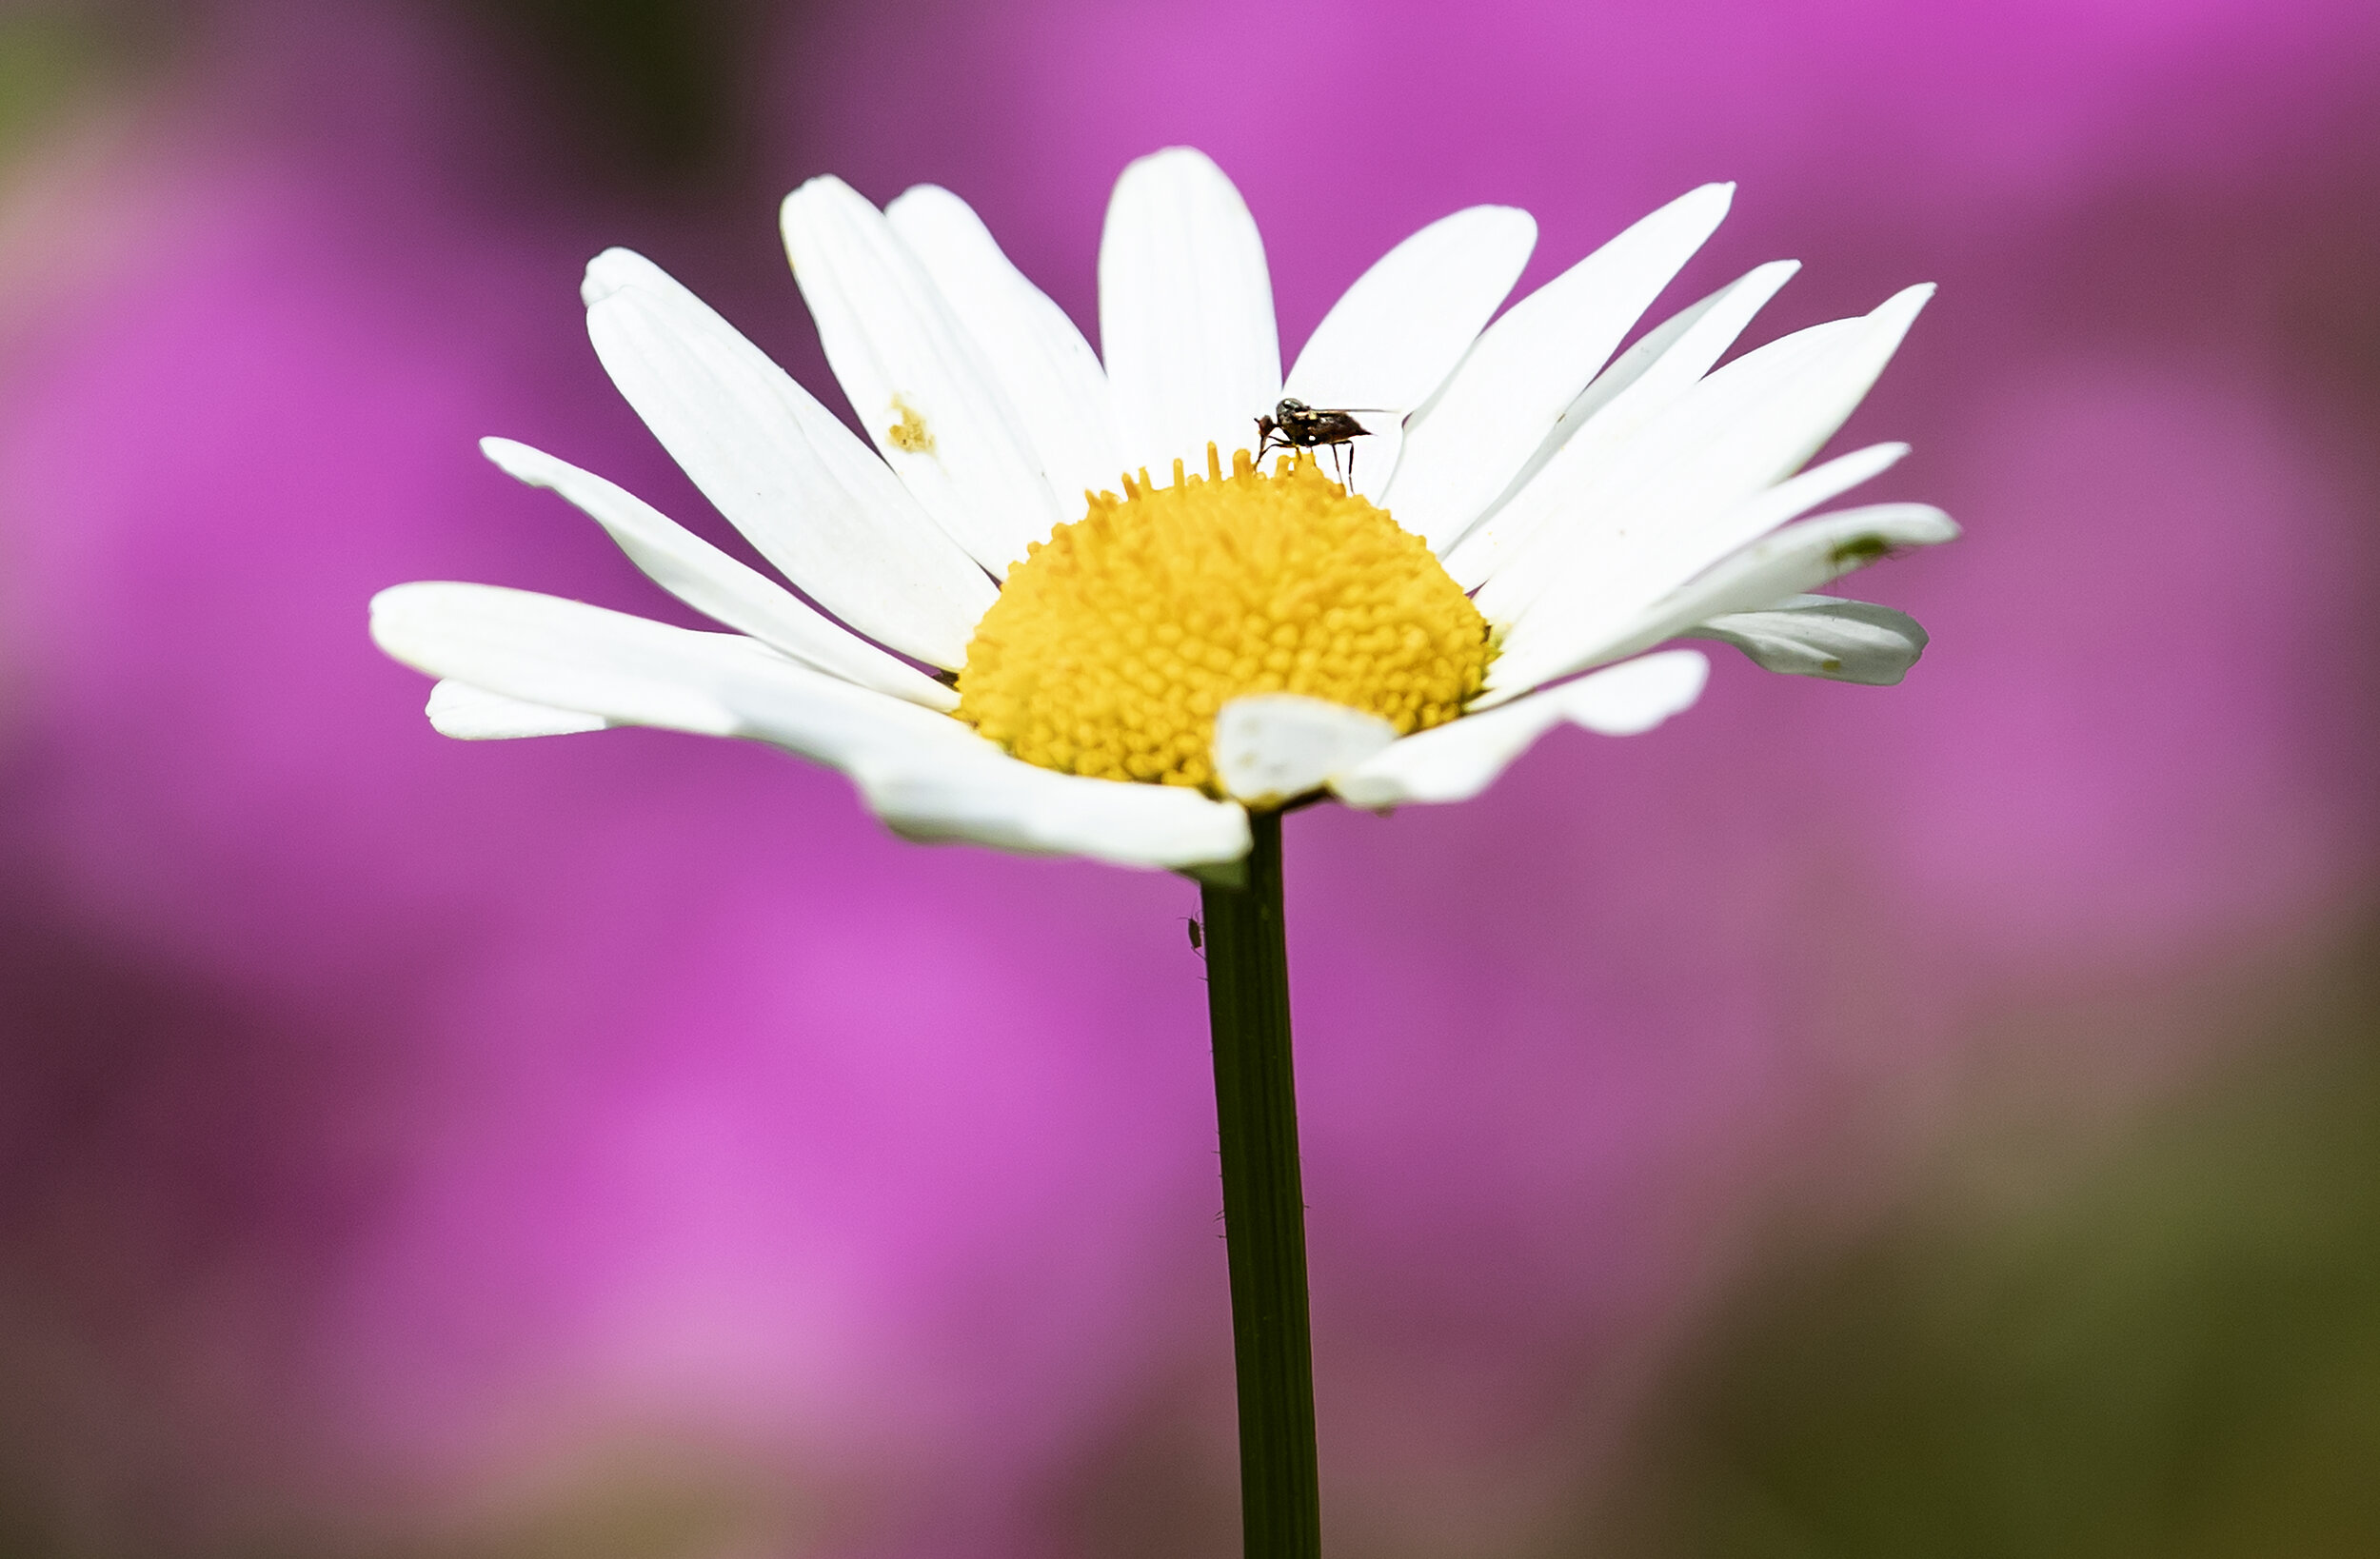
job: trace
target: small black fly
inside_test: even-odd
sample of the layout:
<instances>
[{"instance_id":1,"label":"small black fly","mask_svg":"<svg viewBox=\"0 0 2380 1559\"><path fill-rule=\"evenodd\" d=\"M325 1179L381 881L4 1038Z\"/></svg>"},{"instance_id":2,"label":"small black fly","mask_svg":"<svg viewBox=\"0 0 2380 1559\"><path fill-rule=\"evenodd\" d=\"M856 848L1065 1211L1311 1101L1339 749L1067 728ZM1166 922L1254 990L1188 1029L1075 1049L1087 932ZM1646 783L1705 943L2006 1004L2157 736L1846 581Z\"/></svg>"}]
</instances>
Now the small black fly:
<instances>
[{"instance_id":1,"label":"small black fly","mask_svg":"<svg viewBox=\"0 0 2380 1559\"><path fill-rule=\"evenodd\" d=\"M1354 453L1352 441L1370 432L1356 420L1355 411L1371 412L1377 408L1315 408L1295 398L1282 398L1271 415L1255 418L1260 441L1255 458L1259 464L1271 447L1312 449L1327 445L1333 449L1335 468L1340 467L1340 453L1345 452L1340 477L1342 484L1352 483Z\"/></svg>"},{"instance_id":2,"label":"small black fly","mask_svg":"<svg viewBox=\"0 0 2380 1559\"><path fill-rule=\"evenodd\" d=\"M1200 921L1195 918L1187 918L1186 922L1189 943L1194 952L1203 948L1203 929Z\"/></svg>"}]
</instances>

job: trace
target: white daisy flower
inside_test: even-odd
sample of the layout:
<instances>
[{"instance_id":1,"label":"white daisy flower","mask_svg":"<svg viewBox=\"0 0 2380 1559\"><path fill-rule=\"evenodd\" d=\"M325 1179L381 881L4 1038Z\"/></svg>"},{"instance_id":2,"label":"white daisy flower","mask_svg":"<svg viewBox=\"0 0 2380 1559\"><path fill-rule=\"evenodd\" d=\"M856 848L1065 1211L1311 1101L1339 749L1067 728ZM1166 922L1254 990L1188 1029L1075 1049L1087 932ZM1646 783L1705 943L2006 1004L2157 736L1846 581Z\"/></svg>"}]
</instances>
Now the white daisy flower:
<instances>
[{"instance_id":1,"label":"white daisy flower","mask_svg":"<svg viewBox=\"0 0 2380 1559\"><path fill-rule=\"evenodd\" d=\"M799 596L599 477L508 440L483 444L496 464L582 508L658 583L728 631L695 632L550 596L464 582L406 583L374 599L371 631L388 654L433 676L432 725L458 739L528 737L637 724L765 740L841 770L896 833L1151 867L1216 868L1248 852L1248 810L1328 793L1367 809L1469 799L1558 722L1616 736L1647 730L1696 701L1708 664L1676 638L1729 641L1773 671L1894 683L1925 646L1922 629L1890 608L1809 593L1855 566L1956 534L1939 509L1901 503L1801 517L1894 464L1906 446L1874 444L1802 471L1877 378L1932 288L1910 287L1864 316L1813 326L1713 367L1795 266L1766 264L1613 352L1727 211L1732 186L1704 186L1654 213L1497 317L1535 244L1527 212L1480 206L1439 220L1391 250L1336 304L1283 378L1264 249L1243 200L1210 159L1179 148L1133 163L1114 191L1099 258L1101 359L954 194L921 186L881 211L836 178L811 180L783 203L783 237L830 363L874 449L719 316L645 258L614 248L589 265L583 291L600 361L665 449ZM1361 436L1259 465L1257 418L1279 416L1285 399L1351 416Z\"/></svg>"}]
</instances>

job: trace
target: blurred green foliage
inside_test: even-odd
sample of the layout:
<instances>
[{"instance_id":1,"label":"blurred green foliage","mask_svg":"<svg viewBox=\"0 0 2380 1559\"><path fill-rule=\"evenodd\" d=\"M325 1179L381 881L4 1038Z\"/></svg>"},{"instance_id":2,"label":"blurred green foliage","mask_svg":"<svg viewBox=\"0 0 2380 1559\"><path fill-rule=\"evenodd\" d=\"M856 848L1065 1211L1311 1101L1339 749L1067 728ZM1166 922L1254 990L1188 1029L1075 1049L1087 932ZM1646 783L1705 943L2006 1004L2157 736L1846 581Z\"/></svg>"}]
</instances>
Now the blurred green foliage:
<instances>
[{"instance_id":1,"label":"blurred green foliage","mask_svg":"<svg viewBox=\"0 0 2380 1559\"><path fill-rule=\"evenodd\" d=\"M2281 1016L2218 1078L2088 1165L1987 1156L1845 1253L1764 1274L1688 1371L1643 1482L1625 1497L1648 1520L1647 1551L1723 1559L2366 1559L2380 1552L2380 1040L2366 942L2311 1024Z\"/></svg>"},{"instance_id":2,"label":"blurred green foliage","mask_svg":"<svg viewBox=\"0 0 2380 1559\"><path fill-rule=\"evenodd\" d=\"M402 0L396 10L462 18L483 50L503 63L529 89L525 100L565 145L583 147L606 177L676 187L731 170L748 145L753 44L764 25L782 26L801 6L757 0ZM233 0L0 0L0 156L88 86L101 70L139 59L168 65L236 5Z\"/></svg>"},{"instance_id":3,"label":"blurred green foliage","mask_svg":"<svg viewBox=\"0 0 2380 1559\"><path fill-rule=\"evenodd\" d=\"M694 181L731 168L750 134L744 120L751 84L746 67L758 23L758 7L744 0L459 0L493 35L506 41L520 65L547 85L555 115L569 122L574 138L593 143L613 173L667 185Z\"/></svg>"},{"instance_id":4,"label":"blurred green foliage","mask_svg":"<svg viewBox=\"0 0 2380 1559\"><path fill-rule=\"evenodd\" d=\"M12 156L87 89L112 54L108 36L76 12L64 10L0 10L0 159Z\"/></svg>"}]
</instances>

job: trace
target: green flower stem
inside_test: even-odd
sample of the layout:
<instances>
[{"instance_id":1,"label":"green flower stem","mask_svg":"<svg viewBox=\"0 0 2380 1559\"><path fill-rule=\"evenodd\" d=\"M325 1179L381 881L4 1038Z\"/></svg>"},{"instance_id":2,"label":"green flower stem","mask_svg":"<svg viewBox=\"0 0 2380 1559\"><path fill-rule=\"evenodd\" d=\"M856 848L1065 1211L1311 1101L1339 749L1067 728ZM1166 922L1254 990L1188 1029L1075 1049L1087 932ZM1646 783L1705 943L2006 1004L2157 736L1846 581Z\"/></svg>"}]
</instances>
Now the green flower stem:
<instances>
[{"instance_id":1,"label":"green flower stem","mask_svg":"<svg viewBox=\"0 0 2380 1559\"><path fill-rule=\"evenodd\" d=\"M1244 1551L1248 1559L1319 1559L1319 1516L1305 1247L1283 919L1279 812L1251 814L1253 841L1244 886L1201 888L1238 1388Z\"/></svg>"}]
</instances>

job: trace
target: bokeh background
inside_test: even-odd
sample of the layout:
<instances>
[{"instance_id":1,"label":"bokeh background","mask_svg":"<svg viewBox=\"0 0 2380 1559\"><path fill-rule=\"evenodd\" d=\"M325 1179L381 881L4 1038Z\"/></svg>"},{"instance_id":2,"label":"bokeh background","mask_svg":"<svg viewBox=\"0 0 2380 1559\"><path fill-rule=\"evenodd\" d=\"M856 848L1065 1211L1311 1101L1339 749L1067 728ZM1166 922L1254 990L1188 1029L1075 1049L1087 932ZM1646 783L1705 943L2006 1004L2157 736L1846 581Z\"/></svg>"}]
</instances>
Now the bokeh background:
<instances>
[{"instance_id":1,"label":"bokeh background","mask_svg":"<svg viewBox=\"0 0 2380 1559\"><path fill-rule=\"evenodd\" d=\"M1479 4L477 0L11 3L0 8L0 1551L74 1559L884 1559L1219 1555L1236 1551L1229 1349L1201 997L1180 879L892 841L832 777L768 751L645 732L470 747L427 731L422 681L367 645L366 598L408 578L478 579L663 609L593 526L481 462L478 435L524 437L719 528L602 379L580 326L578 266L612 242L657 257L817 386L829 384L773 232L782 191L832 169L878 200L932 180L972 199L1025 268L1086 323L1105 189L1132 155L1196 143L1239 179L1266 234L1288 343L1389 243L1461 204L1517 202L1543 225L1534 282L1696 182L1742 180L1735 214L1676 296L1782 254L1807 262L1755 340L1935 280L1943 291L1845 439L1915 443L1876 494L1942 502L1968 539L1859 579L1936 636L1899 690L1798 682L1723 663L1701 708L1640 740L1557 735L1467 807L1293 819L1290 873L1328 1528L1337 1557L2341 1556L2380 1552L2379 637L2380 12L2366 0L1499 0Z\"/></svg>"}]
</instances>

